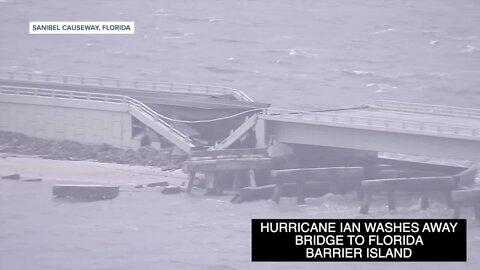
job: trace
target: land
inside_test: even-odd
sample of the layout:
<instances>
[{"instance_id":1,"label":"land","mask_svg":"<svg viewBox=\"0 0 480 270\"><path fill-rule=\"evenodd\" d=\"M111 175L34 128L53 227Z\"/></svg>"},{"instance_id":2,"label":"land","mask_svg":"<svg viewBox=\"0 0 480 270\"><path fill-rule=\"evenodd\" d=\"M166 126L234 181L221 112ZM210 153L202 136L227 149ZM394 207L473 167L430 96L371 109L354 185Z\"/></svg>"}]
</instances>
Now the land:
<instances>
[{"instance_id":1,"label":"land","mask_svg":"<svg viewBox=\"0 0 480 270\"><path fill-rule=\"evenodd\" d=\"M58 160L44 159L37 157L2 153L0 156L0 175L6 175L18 173L23 177L32 178L42 178L43 181L58 181L96 183L101 184L128 185L144 185L155 182L167 181L171 184L181 186L187 178L181 170L169 171L164 171L160 168L151 166L145 166L107 163L103 163L92 161L80 161Z\"/></svg>"}]
</instances>

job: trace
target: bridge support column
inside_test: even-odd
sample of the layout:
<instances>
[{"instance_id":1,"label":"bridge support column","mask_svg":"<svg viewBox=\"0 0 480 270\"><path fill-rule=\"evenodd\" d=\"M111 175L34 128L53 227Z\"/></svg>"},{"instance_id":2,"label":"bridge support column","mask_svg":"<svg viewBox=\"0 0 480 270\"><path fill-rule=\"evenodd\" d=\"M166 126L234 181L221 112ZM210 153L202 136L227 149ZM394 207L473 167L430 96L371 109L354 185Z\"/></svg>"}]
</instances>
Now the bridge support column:
<instances>
[{"instance_id":1,"label":"bridge support column","mask_svg":"<svg viewBox=\"0 0 480 270\"><path fill-rule=\"evenodd\" d=\"M258 119L255 126L256 146L256 148L266 148L268 145L267 130L266 125L266 121L262 119Z\"/></svg>"}]
</instances>

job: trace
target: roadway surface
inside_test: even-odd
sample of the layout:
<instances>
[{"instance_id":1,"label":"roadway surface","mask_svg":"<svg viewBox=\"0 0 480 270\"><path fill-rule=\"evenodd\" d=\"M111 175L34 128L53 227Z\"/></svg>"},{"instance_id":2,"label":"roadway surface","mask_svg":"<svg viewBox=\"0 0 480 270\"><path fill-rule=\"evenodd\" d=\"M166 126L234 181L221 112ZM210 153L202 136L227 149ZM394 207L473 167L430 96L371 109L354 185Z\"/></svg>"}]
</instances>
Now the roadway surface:
<instances>
[{"instance_id":1,"label":"roadway surface","mask_svg":"<svg viewBox=\"0 0 480 270\"><path fill-rule=\"evenodd\" d=\"M206 110L229 110L242 111L268 107L270 104L238 100L234 99L232 95L228 95L189 93L175 93L158 90L148 90L129 88L121 88L96 85L82 85L58 83L16 80L0 79L0 85L4 86L23 87L39 88L85 92L122 95L129 96L147 104L158 105L164 105L181 107L196 108Z\"/></svg>"},{"instance_id":2,"label":"roadway surface","mask_svg":"<svg viewBox=\"0 0 480 270\"><path fill-rule=\"evenodd\" d=\"M274 136L277 141L287 143L328 146L372 151L397 153L453 159L480 161L480 110L421 104L415 104L395 102L386 103L387 105L378 104L368 105L356 108L313 112L300 112L269 109L267 114L259 116L259 120L264 122L264 129L265 137Z\"/></svg>"}]
</instances>

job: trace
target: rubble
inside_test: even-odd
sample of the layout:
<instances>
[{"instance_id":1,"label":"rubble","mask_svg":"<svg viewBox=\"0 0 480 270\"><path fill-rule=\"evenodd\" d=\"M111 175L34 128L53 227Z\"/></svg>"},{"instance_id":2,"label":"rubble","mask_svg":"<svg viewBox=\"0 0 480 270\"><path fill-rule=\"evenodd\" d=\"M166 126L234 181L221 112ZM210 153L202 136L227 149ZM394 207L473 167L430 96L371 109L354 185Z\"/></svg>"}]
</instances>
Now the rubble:
<instances>
[{"instance_id":1,"label":"rubble","mask_svg":"<svg viewBox=\"0 0 480 270\"><path fill-rule=\"evenodd\" d=\"M62 160L92 160L100 162L124 164L153 166L162 167L163 170L172 170L180 168L182 159L172 156L167 153L159 151L149 146L145 146L135 151L130 149L123 149L117 148L107 145L92 145L82 144L71 141L59 141L30 137L22 134L10 132L0 131L0 153L7 153L36 156L47 159Z\"/></svg>"}]
</instances>

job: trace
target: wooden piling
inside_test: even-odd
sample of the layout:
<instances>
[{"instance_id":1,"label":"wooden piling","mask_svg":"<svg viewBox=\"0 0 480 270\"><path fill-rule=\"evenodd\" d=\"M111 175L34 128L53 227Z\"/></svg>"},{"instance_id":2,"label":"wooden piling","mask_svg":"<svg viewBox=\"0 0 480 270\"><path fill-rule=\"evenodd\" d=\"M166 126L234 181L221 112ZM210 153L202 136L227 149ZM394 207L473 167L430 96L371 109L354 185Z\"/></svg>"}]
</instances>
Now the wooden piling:
<instances>
[{"instance_id":1,"label":"wooden piling","mask_svg":"<svg viewBox=\"0 0 480 270\"><path fill-rule=\"evenodd\" d=\"M283 187L283 183L277 183L274 190L272 197L272 200L276 203L278 204L281 198L282 194Z\"/></svg>"},{"instance_id":2,"label":"wooden piling","mask_svg":"<svg viewBox=\"0 0 480 270\"><path fill-rule=\"evenodd\" d=\"M452 199L454 203L454 211L453 218L459 218L460 216L462 205L467 202L471 203L473 207L476 219L480 219L480 189L472 189L468 190L457 190L452 192Z\"/></svg>"},{"instance_id":3,"label":"wooden piling","mask_svg":"<svg viewBox=\"0 0 480 270\"><path fill-rule=\"evenodd\" d=\"M306 181L300 180L298 181L297 182L297 203L300 204L305 204L305 182Z\"/></svg>"},{"instance_id":4,"label":"wooden piling","mask_svg":"<svg viewBox=\"0 0 480 270\"><path fill-rule=\"evenodd\" d=\"M421 192L421 209L427 209L429 205L429 201L428 197L430 192L436 192L449 193L456 188L458 182L454 176L442 176L440 177L421 177L401 178L385 179L365 180L361 182L361 186L365 194L371 195L372 192L379 192L386 191L389 210L392 211L396 209L396 199L395 192L398 190L414 192ZM368 212L370 201L367 197L362 203L360 213L365 214Z\"/></svg>"},{"instance_id":5,"label":"wooden piling","mask_svg":"<svg viewBox=\"0 0 480 270\"><path fill-rule=\"evenodd\" d=\"M429 206L429 198L427 194L423 194L421 198L421 209L424 210L428 208Z\"/></svg>"},{"instance_id":6,"label":"wooden piling","mask_svg":"<svg viewBox=\"0 0 480 270\"><path fill-rule=\"evenodd\" d=\"M388 202L388 207L390 211L394 211L396 208L396 202L395 189L393 187L389 187L388 190L387 194Z\"/></svg>"},{"instance_id":7,"label":"wooden piling","mask_svg":"<svg viewBox=\"0 0 480 270\"><path fill-rule=\"evenodd\" d=\"M362 203L360 209L360 213L363 214L368 214L369 209L370 207L372 196L371 192L369 191L365 191L363 197Z\"/></svg>"},{"instance_id":8,"label":"wooden piling","mask_svg":"<svg viewBox=\"0 0 480 270\"><path fill-rule=\"evenodd\" d=\"M188 172L187 187L186 192L188 193L192 193L191 192L193 186L193 183L195 180L196 171L190 171Z\"/></svg>"},{"instance_id":9,"label":"wooden piling","mask_svg":"<svg viewBox=\"0 0 480 270\"><path fill-rule=\"evenodd\" d=\"M309 168L295 169L275 170L271 171L271 179L276 185L272 200L277 203L280 201L283 191L283 185L292 183L296 185L297 202L301 204L305 203L306 189L309 184L318 183L324 183L326 188L326 193L329 191L333 193L338 193L340 184L347 185L354 189L363 178L364 171L364 167L328 167L324 168Z\"/></svg>"}]
</instances>

